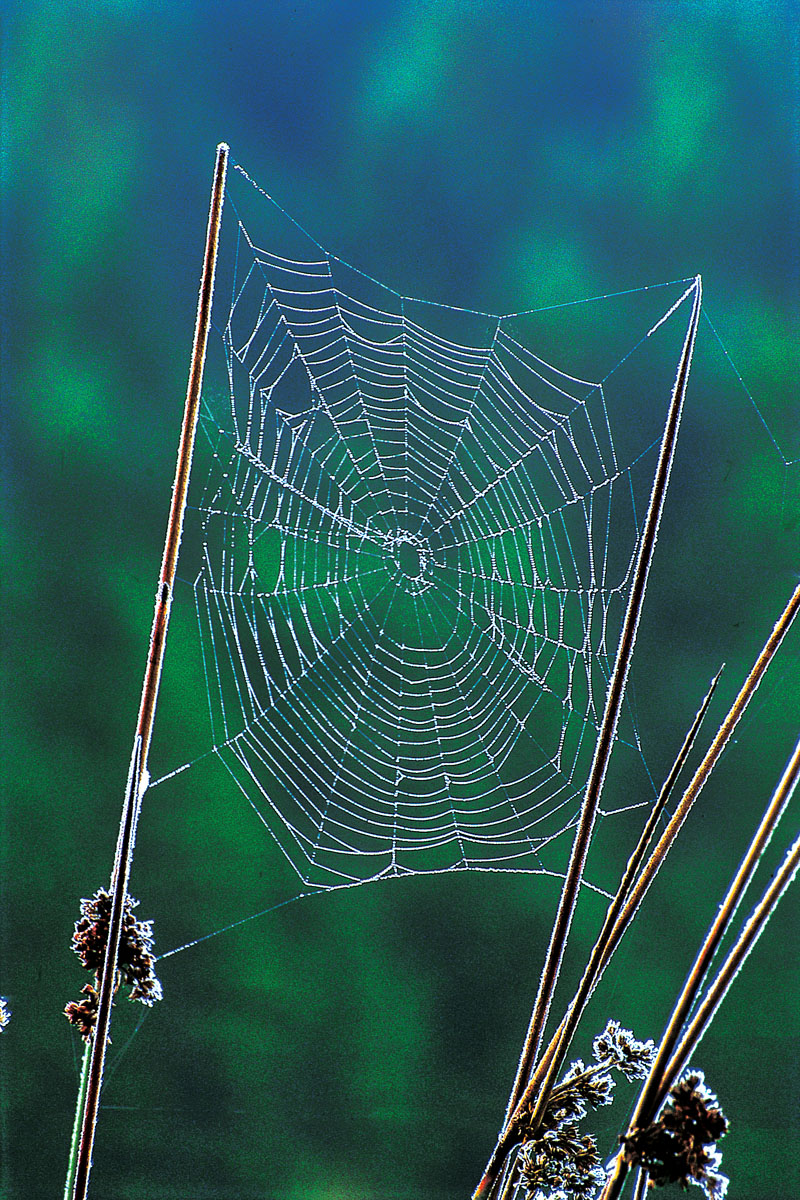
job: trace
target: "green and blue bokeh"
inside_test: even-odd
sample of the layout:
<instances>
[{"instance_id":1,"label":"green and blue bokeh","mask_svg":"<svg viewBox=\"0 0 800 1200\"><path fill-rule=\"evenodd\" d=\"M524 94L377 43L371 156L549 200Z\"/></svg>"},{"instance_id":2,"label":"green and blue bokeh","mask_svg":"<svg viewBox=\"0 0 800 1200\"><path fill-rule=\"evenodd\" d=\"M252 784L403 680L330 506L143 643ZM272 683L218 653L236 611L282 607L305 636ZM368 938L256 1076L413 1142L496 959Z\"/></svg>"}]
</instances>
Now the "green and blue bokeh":
<instances>
[{"instance_id":1,"label":"green and blue bokeh","mask_svg":"<svg viewBox=\"0 0 800 1200\"><path fill-rule=\"evenodd\" d=\"M64 1173L81 1047L60 1012L85 981L67 945L80 898L107 881L139 695L188 364L214 149L219 140L326 248L402 293L494 313L536 308L703 273L706 308L730 358L704 324L631 680L648 766L660 781L715 669L726 660L717 721L798 579L800 408L797 391L800 192L796 6L788 2L467 2L95 4L27 2L11 8L5 20L3 86L5 473L2 991L15 1014L2 1039L2 1195L14 1200L58 1195ZM153 1199L273 1197L279 1200L456 1200L474 1187L503 1112L556 902L557 884L538 877L467 874L392 881L292 903L162 962L165 999L139 1025L140 1009L119 1001L95 1159L94 1195ZM792 633L591 1008L579 1054L611 1015L655 1037L798 733L798 633ZM696 1056L732 1121L722 1160L736 1200L759 1200L800 1191L796 1152L799 1079L797 899L790 891ZM211 757L145 799L132 885L163 952L295 895L296 878L220 766ZM208 750L207 706L191 604L176 604L153 752L154 773ZM602 348L630 344L621 306L592 322L555 316L537 331L565 369ZM638 818L602 825L595 848L594 881L612 887ZM602 902L588 894L579 909L562 1000L602 918ZM630 372L630 427L666 401L669 384ZM629 777L623 759L608 778L614 807L624 804ZM781 832L768 852L764 879L791 835Z\"/></svg>"}]
</instances>

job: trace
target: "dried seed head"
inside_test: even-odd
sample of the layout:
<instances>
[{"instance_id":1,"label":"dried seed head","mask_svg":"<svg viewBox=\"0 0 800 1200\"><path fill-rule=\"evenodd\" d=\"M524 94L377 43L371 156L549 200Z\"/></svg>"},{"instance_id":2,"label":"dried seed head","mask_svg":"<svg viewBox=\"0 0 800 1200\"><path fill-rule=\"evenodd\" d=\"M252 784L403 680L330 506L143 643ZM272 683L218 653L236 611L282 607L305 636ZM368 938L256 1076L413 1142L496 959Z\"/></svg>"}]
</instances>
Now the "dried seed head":
<instances>
[{"instance_id":1,"label":"dried seed head","mask_svg":"<svg viewBox=\"0 0 800 1200\"><path fill-rule=\"evenodd\" d=\"M162 998L162 987L154 972L153 938L152 921L140 922L132 914L139 902L128 895L125 900L118 960L118 968L121 981L132 988L130 998L138 1000L149 1006ZM99 888L92 898L81 900L81 918L76 924L72 939L72 946L86 970L93 970L98 977L102 970L109 929L112 898L107 889Z\"/></svg>"},{"instance_id":2,"label":"dried seed head","mask_svg":"<svg viewBox=\"0 0 800 1200\"><path fill-rule=\"evenodd\" d=\"M129 998L150 1006L162 998L162 988L154 970L153 940L152 923L136 921L132 911L139 902L128 895L125 900L119 950L115 990L122 982L130 988ZM95 972L95 983L99 986L108 938L112 903L111 893L101 887L90 899L81 899L81 917L76 924L72 939L72 947L80 959L84 968ZM91 983L82 988L84 999L79 1002L70 1002L64 1010L68 1020L79 1028L84 1041L90 1042L96 1022L98 1002L98 991Z\"/></svg>"},{"instance_id":3,"label":"dried seed head","mask_svg":"<svg viewBox=\"0 0 800 1200\"><path fill-rule=\"evenodd\" d=\"M77 1027L83 1040L87 1043L91 1041L97 1018L99 994L91 984L87 983L82 989L84 999L79 1002L69 1002L65 1007L64 1012L69 1022Z\"/></svg>"},{"instance_id":4,"label":"dried seed head","mask_svg":"<svg viewBox=\"0 0 800 1200\"><path fill-rule=\"evenodd\" d=\"M705 1143L714 1142L728 1131L728 1123L716 1097L705 1084L703 1073L695 1069L686 1073L669 1094L670 1098L664 1115L669 1127L688 1133Z\"/></svg>"},{"instance_id":5,"label":"dried seed head","mask_svg":"<svg viewBox=\"0 0 800 1200\"><path fill-rule=\"evenodd\" d=\"M701 1072L692 1069L671 1089L667 1102L659 1119L646 1128L636 1129L621 1139L628 1164L645 1168L649 1172L651 1186L656 1187L676 1182L685 1187L691 1182L701 1187L710 1200L721 1200L727 1193L728 1179L717 1171L721 1157L714 1144L727 1131L728 1123L714 1095L706 1086Z\"/></svg>"},{"instance_id":6,"label":"dried seed head","mask_svg":"<svg viewBox=\"0 0 800 1200\"><path fill-rule=\"evenodd\" d=\"M656 1048L652 1039L645 1042L638 1041L630 1031L622 1028L619 1022L610 1019L605 1029L593 1042L593 1052L596 1062L606 1064L619 1070L628 1081L646 1078L655 1059Z\"/></svg>"},{"instance_id":7,"label":"dried seed head","mask_svg":"<svg viewBox=\"0 0 800 1200\"><path fill-rule=\"evenodd\" d=\"M580 1132L577 1124L586 1114L612 1102L615 1081L608 1068L618 1068L629 1080L646 1074L655 1052L654 1044L638 1042L629 1031L622 1029L618 1022L611 1021L593 1044L595 1062L588 1066L579 1059L572 1063L561 1082L553 1088L541 1119L534 1126L533 1117L535 1102L522 1116L518 1126L523 1146L520 1154L521 1176L530 1200L594 1200L605 1182L606 1174L600 1164L594 1137Z\"/></svg>"},{"instance_id":8,"label":"dried seed head","mask_svg":"<svg viewBox=\"0 0 800 1200\"><path fill-rule=\"evenodd\" d=\"M609 1073L601 1074L587 1077L583 1085L582 1093L586 1100L587 1105L593 1110L612 1103L613 1099L614 1080Z\"/></svg>"},{"instance_id":9,"label":"dried seed head","mask_svg":"<svg viewBox=\"0 0 800 1200\"><path fill-rule=\"evenodd\" d=\"M568 1122L560 1127L530 1141L523 1148L520 1159L522 1180L532 1200L558 1200L562 1196L575 1200L592 1200L605 1179L605 1173L600 1166L596 1144L592 1136L580 1134L576 1123Z\"/></svg>"}]
</instances>

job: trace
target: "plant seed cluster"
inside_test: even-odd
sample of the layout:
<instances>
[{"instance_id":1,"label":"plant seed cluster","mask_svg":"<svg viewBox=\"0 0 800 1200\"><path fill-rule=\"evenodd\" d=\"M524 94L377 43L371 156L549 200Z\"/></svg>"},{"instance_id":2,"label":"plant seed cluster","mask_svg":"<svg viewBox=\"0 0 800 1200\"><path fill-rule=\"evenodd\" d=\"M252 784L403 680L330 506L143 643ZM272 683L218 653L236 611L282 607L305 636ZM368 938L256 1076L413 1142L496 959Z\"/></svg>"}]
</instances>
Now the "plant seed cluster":
<instances>
[{"instance_id":1,"label":"plant seed cluster","mask_svg":"<svg viewBox=\"0 0 800 1200\"><path fill-rule=\"evenodd\" d=\"M98 990L108 938L112 898L109 891L101 887L92 898L81 900L81 917L76 924L72 939L72 947L85 969L95 972L95 986L88 982L82 989L83 1001L68 1003L64 1010L68 1020L78 1028L84 1041L90 1042L96 1022L99 995ZM125 900L115 988L123 984L130 988L129 998L150 1006L163 997L162 988L154 970L153 938L152 921L138 921L132 914L139 902L128 895Z\"/></svg>"},{"instance_id":2,"label":"plant seed cluster","mask_svg":"<svg viewBox=\"0 0 800 1200\"><path fill-rule=\"evenodd\" d=\"M653 1041L640 1042L616 1021L609 1021L604 1031L593 1042L594 1063L587 1067L581 1060L573 1062L563 1080L553 1090L538 1128L530 1131L520 1153L521 1177L530 1200L594 1200L607 1178L601 1165L595 1138L580 1131L579 1124L586 1114L612 1102L615 1082L610 1070L617 1070L628 1080L645 1079L656 1055Z\"/></svg>"},{"instance_id":3,"label":"plant seed cluster","mask_svg":"<svg viewBox=\"0 0 800 1200\"><path fill-rule=\"evenodd\" d=\"M621 1139L628 1163L648 1170L650 1187L657 1187L676 1182L686 1188L690 1182L700 1186L709 1200L723 1200L727 1192L729 1179L717 1171L721 1158L715 1143L727 1132L728 1124L715 1095L705 1085L702 1072L690 1069L670 1091L669 1098L659 1119L646 1128L637 1129Z\"/></svg>"}]
</instances>

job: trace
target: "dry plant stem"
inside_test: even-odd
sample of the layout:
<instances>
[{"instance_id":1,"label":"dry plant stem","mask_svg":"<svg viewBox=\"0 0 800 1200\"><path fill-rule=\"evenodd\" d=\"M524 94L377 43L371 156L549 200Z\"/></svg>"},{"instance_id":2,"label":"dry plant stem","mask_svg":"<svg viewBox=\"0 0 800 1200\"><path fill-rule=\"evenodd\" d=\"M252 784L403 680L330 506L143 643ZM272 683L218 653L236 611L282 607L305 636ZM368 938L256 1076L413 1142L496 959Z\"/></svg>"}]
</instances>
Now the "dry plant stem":
<instances>
[{"instance_id":1,"label":"dry plant stem","mask_svg":"<svg viewBox=\"0 0 800 1200\"><path fill-rule=\"evenodd\" d=\"M97 1016L92 1040L88 1074L84 1088L77 1156L71 1153L68 1175L74 1170L72 1193L74 1200L84 1200L87 1194L93 1144L116 975L124 905L127 889L136 814L140 793L142 739L137 730L129 771L115 861L109 931L100 983Z\"/></svg>"},{"instance_id":2,"label":"dry plant stem","mask_svg":"<svg viewBox=\"0 0 800 1200\"><path fill-rule=\"evenodd\" d=\"M506 1112L506 1124L516 1109L537 1056L576 904L602 789L613 745L662 512L671 469L699 320L702 294L701 280L698 275L693 286L694 295L690 319L679 363L663 436L649 504L639 548L614 668L608 688L605 707L574 842L532 1015ZM495 1164L493 1156L473 1196L473 1200L486 1200L495 1185L499 1163Z\"/></svg>"},{"instance_id":3,"label":"dry plant stem","mask_svg":"<svg viewBox=\"0 0 800 1200\"><path fill-rule=\"evenodd\" d=\"M521 1172L518 1159L514 1159L504 1176L505 1184L499 1193L499 1200L512 1200L519 1185L521 1176Z\"/></svg>"},{"instance_id":4,"label":"dry plant stem","mask_svg":"<svg viewBox=\"0 0 800 1200\"><path fill-rule=\"evenodd\" d=\"M800 609L800 587L798 585L778 620L688 786L674 814L638 876L607 940L596 975L595 984L601 976L617 947L625 930L632 920L678 834L688 814L754 695L768 667ZM556 1050L549 1048L524 1092L512 1118L507 1122L490 1159L474 1200L491 1197L494 1182L506 1156L516 1141L515 1117L534 1097ZM554 1044L562 1037L560 1028L553 1039ZM489 1179L484 1191L479 1188Z\"/></svg>"},{"instance_id":5,"label":"dry plant stem","mask_svg":"<svg viewBox=\"0 0 800 1200\"><path fill-rule=\"evenodd\" d=\"M602 928L593 948L579 986L565 1016L538 1063L521 1097L517 1108L505 1126L486 1171L492 1171L496 1162L502 1162L517 1139L516 1131L519 1115L528 1109L535 1098L537 1104L527 1124L535 1127L540 1120L556 1077L562 1067L577 1026L593 992L634 913L629 911L627 924L619 926L618 919L623 906L630 893L648 846L681 771L689 755L722 673L722 667L713 679L649 815L634 851L629 860L619 886L606 914Z\"/></svg>"},{"instance_id":6,"label":"dry plant stem","mask_svg":"<svg viewBox=\"0 0 800 1200\"><path fill-rule=\"evenodd\" d=\"M664 1101L671 1083L684 1069L714 1017L732 982L761 934L774 910L792 880L800 862L800 836L788 849L781 865L745 924L737 940L714 978L664 1073L664 1077L656 1103L659 1108ZM785 798L779 802L782 810L800 782L800 742L799 740L777 789L770 807L782 793Z\"/></svg>"},{"instance_id":7,"label":"dry plant stem","mask_svg":"<svg viewBox=\"0 0 800 1200\"><path fill-rule=\"evenodd\" d=\"M503 1172L500 1177L497 1190L499 1200L512 1200L520 1178L521 1173L519 1168L518 1157L511 1155L507 1161Z\"/></svg>"},{"instance_id":8,"label":"dry plant stem","mask_svg":"<svg viewBox=\"0 0 800 1200\"><path fill-rule=\"evenodd\" d=\"M549 1045L540 1060L526 1088L516 1109L502 1130L485 1170L483 1182L488 1178L490 1182L485 1193L476 1192L475 1195L483 1195L488 1200L505 1200L512 1196L519 1177L516 1161L509 1168L509 1157L519 1141L517 1130L519 1116L525 1109L531 1097L535 1095L551 1065L554 1057L559 1048L565 1025L566 1018L559 1026Z\"/></svg>"},{"instance_id":9,"label":"dry plant stem","mask_svg":"<svg viewBox=\"0 0 800 1200\"><path fill-rule=\"evenodd\" d=\"M607 963L625 929L635 914L694 803L753 697L768 667L800 609L800 586L797 587L778 620L704 757L687 787L676 810L640 873L610 935L601 970Z\"/></svg>"},{"instance_id":10,"label":"dry plant stem","mask_svg":"<svg viewBox=\"0 0 800 1200\"><path fill-rule=\"evenodd\" d=\"M634 1188L632 1200L644 1200L647 1192L648 1180L648 1171L639 1168Z\"/></svg>"},{"instance_id":11,"label":"dry plant stem","mask_svg":"<svg viewBox=\"0 0 800 1200\"><path fill-rule=\"evenodd\" d=\"M665 1081L676 1078L685 1068L696 1047L713 1019L733 980L752 949L785 891L792 882L800 864L800 836L788 850L779 870L743 929L740 936L708 990L693 1020L687 1029L665 1072ZM659 1093L658 1107L663 1103L670 1086L663 1085Z\"/></svg>"},{"instance_id":12,"label":"dry plant stem","mask_svg":"<svg viewBox=\"0 0 800 1200\"><path fill-rule=\"evenodd\" d=\"M507 1117L515 1110L537 1053L575 907L598 805L616 731L650 568L671 469L700 313L702 284L699 275L695 280L692 311L674 386L649 505L641 540L615 664L608 690L603 718L596 745L579 822L531 1022L507 1109Z\"/></svg>"},{"instance_id":13,"label":"dry plant stem","mask_svg":"<svg viewBox=\"0 0 800 1200\"><path fill-rule=\"evenodd\" d=\"M729 927L743 893L751 880L759 860L800 779L800 741L785 770L694 963L670 1018L649 1076L643 1087L630 1123L630 1130L648 1125L655 1117L660 1106L716 1013L733 978L757 939L797 870L800 859L800 838L791 846L770 886L762 897L707 992L677 1051L673 1052L689 1012L696 999L713 956L722 937ZM617 1156L614 1171L602 1195L602 1200L616 1200L622 1189L628 1167L621 1154Z\"/></svg>"},{"instance_id":14,"label":"dry plant stem","mask_svg":"<svg viewBox=\"0 0 800 1200\"><path fill-rule=\"evenodd\" d=\"M536 1096L531 1122L535 1126L541 1118L555 1080L562 1068L576 1029L595 988L634 914L629 912L627 923L618 927L617 923L624 905L630 894L643 862L649 844L659 823L679 775L687 759L714 694L722 672L722 667L712 681L644 826L636 847L628 862L617 891L609 906L600 932L593 948L577 991L558 1030L522 1098L523 1104L527 1105Z\"/></svg>"},{"instance_id":15,"label":"dry plant stem","mask_svg":"<svg viewBox=\"0 0 800 1200\"><path fill-rule=\"evenodd\" d=\"M192 355L174 485L141 700L111 883L112 901L108 940L100 984L97 1020L92 1045L88 1081L83 1106L80 1140L72 1195L74 1200L86 1199L117 965L123 913L141 798L147 784L147 761L163 660L192 459L211 312L214 278L229 147L222 143L217 149Z\"/></svg>"},{"instance_id":16,"label":"dry plant stem","mask_svg":"<svg viewBox=\"0 0 800 1200\"><path fill-rule=\"evenodd\" d=\"M63 1200L71 1200L74 1185L80 1140L82 1112L88 1081L91 1053L91 1045L87 1043L84 1048L82 1061L78 1095L73 1126Z\"/></svg>"},{"instance_id":17,"label":"dry plant stem","mask_svg":"<svg viewBox=\"0 0 800 1200\"><path fill-rule=\"evenodd\" d=\"M751 881L759 860L788 802L790 790L786 785L784 776L764 814L759 826L697 955L664 1035L649 1077L644 1086L631 1123L632 1127L650 1120L664 1070L674 1049L686 1018L698 994L713 957L734 916L742 895Z\"/></svg>"}]
</instances>

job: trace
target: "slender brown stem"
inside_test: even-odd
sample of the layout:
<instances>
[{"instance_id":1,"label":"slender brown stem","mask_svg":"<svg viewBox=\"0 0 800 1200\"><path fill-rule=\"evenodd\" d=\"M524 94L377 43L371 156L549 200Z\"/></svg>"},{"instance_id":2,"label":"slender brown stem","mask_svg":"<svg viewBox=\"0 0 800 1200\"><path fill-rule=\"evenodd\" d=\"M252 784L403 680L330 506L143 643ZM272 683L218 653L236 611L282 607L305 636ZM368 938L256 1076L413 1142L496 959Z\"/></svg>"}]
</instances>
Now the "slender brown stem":
<instances>
[{"instance_id":1,"label":"slender brown stem","mask_svg":"<svg viewBox=\"0 0 800 1200\"><path fill-rule=\"evenodd\" d=\"M647 583L672 465L700 314L702 289L699 275L693 286L693 305L672 394L647 513L640 543L614 668L608 688L606 702L569 863L529 1026L506 1111L506 1125L518 1106L538 1053L575 909L603 785L615 737ZM500 1164L493 1155L472 1199L485 1200L494 1184Z\"/></svg>"},{"instance_id":2,"label":"slender brown stem","mask_svg":"<svg viewBox=\"0 0 800 1200\"><path fill-rule=\"evenodd\" d=\"M671 1084L685 1068L690 1057L713 1019L733 980L755 944L787 887L791 883L800 861L800 836L789 848L781 865L742 929L739 937L715 976L665 1071L657 1102L659 1108ZM800 782L800 739L778 785L765 815L773 813L775 826ZM754 852L761 830L761 826L747 854L746 859Z\"/></svg>"},{"instance_id":3,"label":"slender brown stem","mask_svg":"<svg viewBox=\"0 0 800 1200\"><path fill-rule=\"evenodd\" d=\"M690 971L666 1028L651 1071L641 1091L630 1125L631 1130L648 1125L654 1118L667 1093L718 1009L729 985L795 874L800 860L800 838L790 848L779 871L754 911L743 932L712 983L678 1050L676 1044L720 940L729 927L744 892L751 881L761 856L800 778L800 741L783 774ZM628 1166L620 1152L601 1200L615 1200L621 1192Z\"/></svg>"},{"instance_id":4,"label":"slender brown stem","mask_svg":"<svg viewBox=\"0 0 800 1200\"><path fill-rule=\"evenodd\" d=\"M97 1020L93 1038L88 1082L84 1102L72 1200L86 1200L115 981L123 916L141 797L147 785L147 762L162 667L191 466L210 321L215 270L229 147L220 143L217 150L191 362L175 478L147 662L111 882L112 900L108 939L100 982Z\"/></svg>"},{"instance_id":5,"label":"slender brown stem","mask_svg":"<svg viewBox=\"0 0 800 1200\"><path fill-rule=\"evenodd\" d=\"M712 681L648 817L636 847L628 862L616 893L610 904L575 996L547 1052L547 1064L542 1060L529 1085L524 1091L519 1108L525 1108L535 1094L536 1102L530 1121L534 1128L542 1116L555 1080L561 1070L579 1022L598 983L633 916L631 912L625 925L617 925L623 906L630 895L648 847L693 745L722 673L722 667Z\"/></svg>"},{"instance_id":6,"label":"slender brown stem","mask_svg":"<svg viewBox=\"0 0 800 1200\"><path fill-rule=\"evenodd\" d=\"M538 1050L576 904L601 793L612 749L622 703L671 469L699 319L702 291L699 275L695 282L692 311L680 359L635 568L614 669L611 678L580 817L533 1014L508 1104L507 1116L515 1109Z\"/></svg>"}]
</instances>

